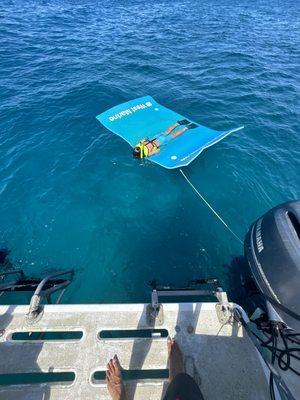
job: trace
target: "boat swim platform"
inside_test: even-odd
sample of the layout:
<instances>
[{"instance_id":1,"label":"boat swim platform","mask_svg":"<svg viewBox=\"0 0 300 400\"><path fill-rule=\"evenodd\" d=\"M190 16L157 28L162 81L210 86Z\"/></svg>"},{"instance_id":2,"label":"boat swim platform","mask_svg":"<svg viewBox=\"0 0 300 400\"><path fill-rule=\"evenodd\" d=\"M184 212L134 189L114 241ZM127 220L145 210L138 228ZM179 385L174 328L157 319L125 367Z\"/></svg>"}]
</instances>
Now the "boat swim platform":
<instances>
[{"instance_id":1,"label":"boat swim platform","mask_svg":"<svg viewBox=\"0 0 300 400\"><path fill-rule=\"evenodd\" d=\"M162 399L168 384L167 347L167 336L175 337L183 353L185 371L192 376L200 386L205 400L226 399L252 400L269 399L267 375L259 354L241 325L234 321L223 324L219 319L215 303L162 303L160 318L149 319L149 304L69 305L44 305L41 317L34 322L27 319L28 306L0 306L0 400L81 400L110 399L104 379L107 362L117 353L125 374L130 370L134 379L124 380L129 400L155 400ZM45 382L45 377L57 375L53 382Z\"/></svg>"}]
</instances>

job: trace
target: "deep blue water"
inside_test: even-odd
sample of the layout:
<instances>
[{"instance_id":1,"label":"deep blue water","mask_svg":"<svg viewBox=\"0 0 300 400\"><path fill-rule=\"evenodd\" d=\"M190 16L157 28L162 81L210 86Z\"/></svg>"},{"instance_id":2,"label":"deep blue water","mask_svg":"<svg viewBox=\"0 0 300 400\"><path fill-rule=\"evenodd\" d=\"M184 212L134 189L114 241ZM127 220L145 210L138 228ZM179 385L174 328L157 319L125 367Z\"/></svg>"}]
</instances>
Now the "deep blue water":
<instances>
[{"instance_id":1,"label":"deep blue water","mask_svg":"<svg viewBox=\"0 0 300 400\"><path fill-rule=\"evenodd\" d=\"M0 244L11 248L11 260L28 274L37 276L69 267L76 268L76 279L64 296L67 302L96 302L149 301L147 281L156 278L165 283L183 284L190 278L216 276L231 294L236 290L235 271L230 265L232 256L242 254L243 249L193 193L177 171L168 171L149 163L141 164L132 158L127 144L107 131L96 121L95 116L109 107L147 93L161 103L209 127L222 130L245 124L245 130L234 134L206 151L184 171L239 236L243 237L252 221L271 207L281 202L300 197L299 67L300 53L300 1L214 0L142 1L138 0L94 1L1 1L0 7L0 122Z\"/></svg>"}]
</instances>

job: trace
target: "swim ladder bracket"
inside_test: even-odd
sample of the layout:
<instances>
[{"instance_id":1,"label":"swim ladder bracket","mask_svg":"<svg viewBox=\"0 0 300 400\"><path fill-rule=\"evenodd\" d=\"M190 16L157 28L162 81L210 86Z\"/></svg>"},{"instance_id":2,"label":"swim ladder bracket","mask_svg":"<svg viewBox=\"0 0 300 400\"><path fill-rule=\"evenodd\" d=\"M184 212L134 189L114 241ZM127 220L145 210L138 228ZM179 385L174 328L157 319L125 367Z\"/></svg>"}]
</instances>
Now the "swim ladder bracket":
<instances>
[{"instance_id":1,"label":"swim ladder bracket","mask_svg":"<svg viewBox=\"0 0 300 400\"><path fill-rule=\"evenodd\" d=\"M42 318L43 314L43 306L40 304L41 300L41 296L34 294L31 299L28 313L25 315L26 323L27 325L31 325L38 322Z\"/></svg>"},{"instance_id":2,"label":"swim ladder bracket","mask_svg":"<svg viewBox=\"0 0 300 400\"><path fill-rule=\"evenodd\" d=\"M156 289L152 289L151 300L151 304L147 305L146 313L147 321L148 325L162 325L164 321L163 314L163 306L158 301L158 293Z\"/></svg>"},{"instance_id":3,"label":"swim ladder bracket","mask_svg":"<svg viewBox=\"0 0 300 400\"><path fill-rule=\"evenodd\" d=\"M216 291L215 294L218 300L218 302L215 307L217 316L220 323L223 325L227 324L232 322L233 318L233 313L232 308L228 301L227 294L227 293L223 291L223 289L219 287Z\"/></svg>"},{"instance_id":4,"label":"swim ladder bracket","mask_svg":"<svg viewBox=\"0 0 300 400\"><path fill-rule=\"evenodd\" d=\"M51 295L56 292L59 293L55 301L55 305L59 303L68 285L72 282L74 275L74 270L71 269L49 275L44 278L37 286L35 291L31 299L28 312L25 316L25 323L29 325L37 323L42 318L43 314L44 307L42 303L42 299L45 298L49 304L52 304L52 300ZM61 279L57 278L65 275L65 277Z\"/></svg>"},{"instance_id":5,"label":"swim ladder bracket","mask_svg":"<svg viewBox=\"0 0 300 400\"><path fill-rule=\"evenodd\" d=\"M219 286L219 281L215 278L208 278L204 279L194 279L189 281L187 287L173 287L170 285L159 286L156 280L151 281L147 284L152 288L151 297L151 303L147 307L147 322L152 325L156 323L162 326L163 322L163 307L161 303L159 303L159 297L165 297L172 298L172 300L178 302L178 297L197 296L203 297L204 296L214 296L218 299L220 307L218 318L225 322L221 322L226 324L229 320L229 306L226 292ZM207 285L212 286L213 290L201 289L198 288L199 285ZM230 311L230 318L232 314Z\"/></svg>"}]
</instances>

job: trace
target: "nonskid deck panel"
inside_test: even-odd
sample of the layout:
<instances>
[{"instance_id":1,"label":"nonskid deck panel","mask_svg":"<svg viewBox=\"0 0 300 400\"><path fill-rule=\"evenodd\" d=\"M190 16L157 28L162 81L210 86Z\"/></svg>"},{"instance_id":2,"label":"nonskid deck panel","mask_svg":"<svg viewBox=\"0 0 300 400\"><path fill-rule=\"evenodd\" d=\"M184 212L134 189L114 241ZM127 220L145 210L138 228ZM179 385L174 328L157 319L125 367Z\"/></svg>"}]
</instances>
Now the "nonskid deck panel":
<instances>
[{"instance_id":1,"label":"nonskid deck panel","mask_svg":"<svg viewBox=\"0 0 300 400\"><path fill-rule=\"evenodd\" d=\"M74 382L0 386L0 400L69 399L109 399L104 380L96 380L92 377L95 371L105 371L107 362L114 354L118 355L124 369L138 371L143 370L146 375L153 370L165 376L167 372L167 356L166 337L160 337L158 333L151 337L99 338L102 331L163 329L163 335L175 336L183 352L185 367L200 385L205 399L268 399L267 383L262 365L257 352L248 337L244 335L243 328L236 324L220 325L215 309L215 303L182 303L178 304L163 304L163 324L148 325L147 304L99 305L46 305L41 320L29 326L24 315L28 312L28 306L0 306L0 327L2 334L0 341L0 374L19 374L47 372L75 372ZM130 399L156 400L162 398L168 382L165 378L127 380L126 385ZM11 338L14 332L45 332L47 331L82 331L82 339L58 340L15 341Z\"/></svg>"}]
</instances>

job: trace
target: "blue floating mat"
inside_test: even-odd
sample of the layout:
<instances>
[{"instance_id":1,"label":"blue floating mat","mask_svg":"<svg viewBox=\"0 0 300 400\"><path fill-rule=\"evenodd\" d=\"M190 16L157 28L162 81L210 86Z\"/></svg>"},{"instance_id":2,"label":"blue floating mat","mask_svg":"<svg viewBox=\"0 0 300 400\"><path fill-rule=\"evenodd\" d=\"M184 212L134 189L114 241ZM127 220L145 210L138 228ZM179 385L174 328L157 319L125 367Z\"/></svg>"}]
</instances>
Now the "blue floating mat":
<instances>
[{"instance_id":1,"label":"blue floating mat","mask_svg":"<svg viewBox=\"0 0 300 400\"><path fill-rule=\"evenodd\" d=\"M145 96L116 106L102 113L96 117L106 128L126 141L133 147L143 139L153 139L160 135L170 126L181 120L187 118L159 104L151 96ZM192 162L204 149L211 146L232 133L244 128L242 127L222 132L213 130L198 124L198 127L186 131L181 135L167 142L166 145L161 146L159 153L149 157L149 160L165 168L172 169L186 166Z\"/></svg>"}]
</instances>

